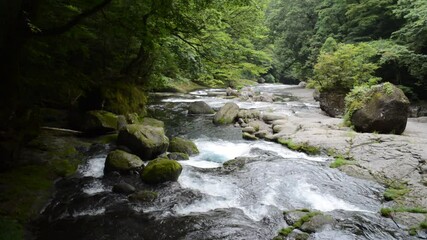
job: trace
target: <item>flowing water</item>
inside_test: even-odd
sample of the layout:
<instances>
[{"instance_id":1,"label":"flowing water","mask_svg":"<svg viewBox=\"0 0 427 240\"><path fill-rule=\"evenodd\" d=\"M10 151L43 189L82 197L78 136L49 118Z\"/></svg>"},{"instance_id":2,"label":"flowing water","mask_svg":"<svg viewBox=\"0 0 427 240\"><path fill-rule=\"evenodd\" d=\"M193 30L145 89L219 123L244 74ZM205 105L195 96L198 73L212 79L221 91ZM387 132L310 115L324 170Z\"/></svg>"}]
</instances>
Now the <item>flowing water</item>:
<instances>
[{"instance_id":1,"label":"flowing water","mask_svg":"<svg viewBox=\"0 0 427 240\"><path fill-rule=\"evenodd\" d=\"M392 220L381 217L378 212L382 205L381 198L383 187L376 183L350 177L337 170L328 167L331 160L324 156L310 156L290 150L276 143L261 141L254 142L242 140L240 128L232 126L216 126L212 124L212 116L187 116L186 111L190 102L203 100L216 109L229 101L234 101L242 108L254 108L264 111L271 111L285 113L291 115L297 112L319 111L317 104L300 102L289 94L290 86L282 85L261 85L254 90L273 93L281 98L281 102L268 103L262 102L245 102L223 98L224 90L218 89L199 91L188 94L163 94L153 97L154 101L150 108L151 115L166 122L168 137L182 136L193 140L201 152L187 161L181 161L183 171L178 182L152 186L142 184L137 175L125 176L112 175L104 176L103 169L106 155L113 146L102 146L89 156L85 164L81 166L76 176L57 182L57 191L36 225L37 239L118 239L122 240L139 239L272 239L282 227L287 226L282 211L305 208L322 211L337 219L336 224L311 235L309 239L411 239ZM153 202L131 202L126 196L112 192L112 185L122 181L133 185L138 189L158 192L158 198ZM234 158L241 159L247 163L241 168L222 168L223 163Z\"/></svg>"}]
</instances>

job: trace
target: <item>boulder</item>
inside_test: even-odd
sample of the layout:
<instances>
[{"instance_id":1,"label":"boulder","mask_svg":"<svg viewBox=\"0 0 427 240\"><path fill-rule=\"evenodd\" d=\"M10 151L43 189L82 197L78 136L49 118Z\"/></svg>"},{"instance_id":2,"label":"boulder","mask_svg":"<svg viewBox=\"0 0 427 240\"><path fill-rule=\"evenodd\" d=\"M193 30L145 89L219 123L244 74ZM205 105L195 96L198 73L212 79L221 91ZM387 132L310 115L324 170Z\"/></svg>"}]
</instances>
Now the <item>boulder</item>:
<instances>
[{"instance_id":1,"label":"boulder","mask_svg":"<svg viewBox=\"0 0 427 240\"><path fill-rule=\"evenodd\" d=\"M398 88L390 83L385 83L383 84L374 86L361 98L365 100L363 106L352 114L350 119L352 124L358 132L369 132L388 133L401 134L405 130L408 117L409 105L409 101L401 89Z\"/></svg>"},{"instance_id":2,"label":"boulder","mask_svg":"<svg viewBox=\"0 0 427 240\"><path fill-rule=\"evenodd\" d=\"M244 127L246 128L242 128L242 132L245 132L251 134L255 133L257 131L252 127Z\"/></svg>"},{"instance_id":3,"label":"boulder","mask_svg":"<svg viewBox=\"0 0 427 240\"><path fill-rule=\"evenodd\" d=\"M122 129L128 124L125 116L124 115L120 115L118 116L117 125L117 129L120 130Z\"/></svg>"},{"instance_id":4,"label":"boulder","mask_svg":"<svg viewBox=\"0 0 427 240\"><path fill-rule=\"evenodd\" d=\"M336 90L334 91L326 91L320 92L319 99L320 104L320 108L329 116L334 117L341 117L344 115L345 109L345 98L347 94L347 92L345 92Z\"/></svg>"},{"instance_id":5,"label":"boulder","mask_svg":"<svg viewBox=\"0 0 427 240\"><path fill-rule=\"evenodd\" d=\"M129 194L134 193L136 191L135 187L131 185L124 182L122 182L113 186L113 187L112 191L116 193Z\"/></svg>"},{"instance_id":6,"label":"boulder","mask_svg":"<svg viewBox=\"0 0 427 240\"><path fill-rule=\"evenodd\" d=\"M208 104L202 101L197 101L190 104L188 110L188 114L214 114L215 112Z\"/></svg>"},{"instance_id":7,"label":"boulder","mask_svg":"<svg viewBox=\"0 0 427 240\"><path fill-rule=\"evenodd\" d=\"M129 200L133 201L148 202L153 202L157 199L158 195L156 192L148 191L139 191L129 196Z\"/></svg>"},{"instance_id":8,"label":"boulder","mask_svg":"<svg viewBox=\"0 0 427 240\"><path fill-rule=\"evenodd\" d=\"M82 121L80 124L80 127L82 131L90 133L105 133L109 132L116 131L118 124L118 119L117 115L113 114L113 113L101 110L95 110L93 111L89 111L84 114Z\"/></svg>"},{"instance_id":9,"label":"boulder","mask_svg":"<svg viewBox=\"0 0 427 240\"><path fill-rule=\"evenodd\" d=\"M177 181L182 171L182 167L177 161L166 159L159 158L149 162L142 172L141 177L144 182L151 184L156 184L165 182L170 181Z\"/></svg>"},{"instance_id":10,"label":"boulder","mask_svg":"<svg viewBox=\"0 0 427 240\"><path fill-rule=\"evenodd\" d=\"M189 155L185 153L175 152L171 152L173 153L169 153L167 156L169 159L178 161L185 160L189 160Z\"/></svg>"},{"instance_id":11,"label":"boulder","mask_svg":"<svg viewBox=\"0 0 427 240\"><path fill-rule=\"evenodd\" d=\"M298 86L301 87L305 88L307 86L307 82L303 81L299 82Z\"/></svg>"},{"instance_id":12,"label":"boulder","mask_svg":"<svg viewBox=\"0 0 427 240\"><path fill-rule=\"evenodd\" d=\"M200 153L196 145L190 140L182 138L176 137L174 137L170 142L169 148L168 151L170 152L174 152L185 153L191 156L192 155Z\"/></svg>"},{"instance_id":13,"label":"boulder","mask_svg":"<svg viewBox=\"0 0 427 240\"><path fill-rule=\"evenodd\" d=\"M216 124L230 124L234 122L239 112L239 107L236 103L228 102L230 103L226 103L215 115L213 121Z\"/></svg>"},{"instance_id":14,"label":"boulder","mask_svg":"<svg viewBox=\"0 0 427 240\"><path fill-rule=\"evenodd\" d=\"M118 145L123 145L127 147L134 153L144 160L151 160L155 158L159 155L165 152L168 148L169 144L169 140L166 136L163 128L155 127L146 125L136 124L130 124L123 128L119 133L118 139L117 141Z\"/></svg>"},{"instance_id":15,"label":"boulder","mask_svg":"<svg viewBox=\"0 0 427 240\"><path fill-rule=\"evenodd\" d=\"M143 161L137 156L126 152L121 150L116 150L111 152L110 152L107 157L105 164L104 172L109 172L116 171L121 172L128 173L133 170L138 170L142 168L143 166Z\"/></svg>"},{"instance_id":16,"label":"boulder","mask_svg":"<svg viewBox=\"0 0 427 240\"><path fill-rule=\"evenodd\" d=\"M283 114L279 114L275 113L265 112L262 117L263 121L265 121L267 123L272 123L274 121L284 119L286 120L287 118L287 116Z\"/></svg>"},{"instance_id":17,"label":"boulder","mask_svg":"<svg viewBox=\"0 0 427 240\"><path fill-rule=\"evenodd\" d=\"M165 125L164 122L153 118L145 117L141 120L141 124L143 125L155 127L162 128L164 128Z\"/></svg>"},{"instance_id":18,"label":"boulder","mask_svg":"<svg viewBox=\"0 0 427 240\"><path fill-rule=\"evenodd\" d=\"M300 230L301 230L308 233L313 233L320 230L324 228L325 226L334 224L336 222L335 221L332 216L320 214L319 215L313 216L309 221L304 223L300 228Z\"/></svg>"}]
</instances>

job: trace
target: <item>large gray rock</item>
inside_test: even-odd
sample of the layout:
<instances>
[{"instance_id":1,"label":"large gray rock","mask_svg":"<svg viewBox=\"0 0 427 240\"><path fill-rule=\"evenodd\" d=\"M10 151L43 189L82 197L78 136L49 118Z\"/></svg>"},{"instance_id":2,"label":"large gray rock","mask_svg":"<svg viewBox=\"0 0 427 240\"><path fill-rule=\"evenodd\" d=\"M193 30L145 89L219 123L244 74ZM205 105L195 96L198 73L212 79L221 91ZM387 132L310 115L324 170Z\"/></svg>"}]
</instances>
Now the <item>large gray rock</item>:
<instances>
[{"instance_id":1,"label":"large gray rock","mask_svg":"<svg viewBox=\"0 0 427 240\"><path fill-rule=\"evenodd\" d=\"M166 159L159 158L149 162L142 172L141 177L144 182L151 184L156 184L165 182L170 181L177 181L182 171L182 167L177 161Z\"/></svg>"},{"instance_id":2,"label":"large gray rock","mask_svg":"<svg viewBox=\"0 0 427 240\"><path fill-rule=\"evenodd\" d=\"M84 114L82 121L80 124L80 127L82 131L92 133L104 133L111 132L116 130L118 125L118 119L117 115L113 114L113 113L101 110L95 110L93 111L89 111Z\"/></svg>"},{"instance_id":3,"label":"large gray rock","mask_svg":"<svg viewBox=\"0 0 427 240\"><path fill-rule=\"evenodd\" d=\"M230 124L234 122L239 112L239 107L236 103L228 102L230 103L226 103L215 115L213 121L216 124Z\"/></svg>"},{"instance_id":4,"label":"large gray rock","mask_svg":"<svg viewBox=\"0 0 427 240\"><path fill-rule=\"evenodd\" d=\"M336 221L331 216L322 214L318 214L320 215L313 216L309 221L304 223L300 228L300 230L301 230L308 233L313 233L324 228L327 225L333 225Z\"/></svg>"},{"instance_id":5,"label":"large gray rock","mask_svg":"<svg viewBox=\"0 0 427 240\"><path fill-rule=\"evenodd\" d=\"M114 171L123 172L127 173L133 170L138 170L142 168L143 166L143 161L137 156L126 152L121 150L116 150L111 152L110 152L107 157L105 164L104 172L110 172Z\"/></svg>"},{"instance_id":6,"label":"large gray rock","mask_svg":"<svg viewBox=\"0 0 427 240\"><path fill-rule=\"evenodd\" d=\"M352 114L351 119L352 124L358 132L369 132L388 133L401 134L405 130L408 117L409 105L409 101L401 89L389 83L373 86L363 99L367 99L363 107Z\"/></svg>"},{"instance_id":7,"label":"large gray rock","mask_svg":"<svg viewBox=\"0 0 427 240\"><path fill-rule=\"evenodd\" d=\"M188 110L188 114L212 114L216 112L206 103L202 101L197 101L190 104Z\"/></svg>"},{"instance_id":8,"label":"large gray rock","mask_svg":"<svg viewBox=\"0 0 427 240\"><path fill-rule=\"evenodd\" d=\"M333 91L323 91L325 92L320 92L319 100L320 104L320 108L328 115L332 117L342 117L345 111L345 99L347 92Z\"/></svg>"},{"instance_id":9,"label":"large gray rock","mask_svg":"<svg viewBox=\"0 0 427 240\"><path fill-rule=\"evenodd\" d=\"M174 137L170 142L169 148L168 151L171 152L175 152L188 154L189 156L200 153L196 145L190 140L182 138L176 137Z\"/></svg>"},{"instance_id":10,"label":"large gray rock","mask_svg":"<svg viewBox=\"0 0 427 240\"><path fill-rule=\"evenodd\" d=\"M166 136L163 128L150 126L146 125L136 124L130 124L120 130L117 142L119 145L123 145L127 147L134 153L144 160L151 160L155 158L159 155L165 152L168 148L169 144L169 140Z\"/></svg>"}]
</instances>

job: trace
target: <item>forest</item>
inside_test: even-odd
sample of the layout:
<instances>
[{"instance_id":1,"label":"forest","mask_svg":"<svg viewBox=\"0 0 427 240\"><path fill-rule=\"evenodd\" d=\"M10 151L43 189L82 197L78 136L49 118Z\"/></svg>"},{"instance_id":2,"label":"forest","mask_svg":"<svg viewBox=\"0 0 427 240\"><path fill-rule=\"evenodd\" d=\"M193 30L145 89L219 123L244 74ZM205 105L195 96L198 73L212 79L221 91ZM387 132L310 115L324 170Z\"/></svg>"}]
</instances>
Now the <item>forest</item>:
<instances>
[{"instance_id":1,"label":"forest","mask_svg":"<svg viewBox=\"0 0 427 240\"><path fill-rule=\"evenodd\" d=\"M104 110L119 114L136 113L145 115L150 92L187 92L191 90L216 87L237 89L260 82L294 84L305 81L308 87L321 91L342 92L360 91L378 83L389 82L399 87L412 102L427 100L427 1L421 0L191 0L0 0L0 55L2 59L0 66L1 79L0 96L0 173L21 164L14 161L23 145L38 135L47 109L65 110L72 112L84 112L90 110Z\"/></svg>"}]
</instances>

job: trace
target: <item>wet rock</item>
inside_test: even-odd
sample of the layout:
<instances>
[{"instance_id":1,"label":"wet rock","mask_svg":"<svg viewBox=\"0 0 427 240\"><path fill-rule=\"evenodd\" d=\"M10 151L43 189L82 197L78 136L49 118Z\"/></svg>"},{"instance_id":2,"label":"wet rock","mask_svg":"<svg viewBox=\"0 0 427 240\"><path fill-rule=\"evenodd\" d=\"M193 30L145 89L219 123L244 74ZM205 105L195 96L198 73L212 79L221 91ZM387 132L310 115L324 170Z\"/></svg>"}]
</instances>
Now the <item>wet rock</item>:
<instances>
[{"instance_id":1,"label":"wet rock","mask_svg":"<svg viewBox=\"0 0 427 240\"><path fill-rule=\"evenodd\" d=\"M95 111L90 111L85 113L83 117L82 121L80 125L80 129L85 132L92 133L101 133L99 134L111 132L116 130L118 125L118 119L117 115L113 114L113 113L101 110L93 110Z\"/></svg>"},{"instance_id":2,"label":"wet rock","mask_svg":"<svg viewBox=\"0 0 427 240\"><path fill-rule=\"evenodd\" d=\"M166 136L163 128L149 126L138 124L131 124L120 130L117 143L125 146L132 150L132 152L139 156L142 160L149 160L153 159L166 151L169 145L169 140Z\"/></svg>"},{"instance_id":3,"label":"wet rock","mask_svg":"<svg viewBox=\"0 0 427 240\"><path fill-rule=\"evenodd\" d=\"M245 132L251 134L255 133L257 131L252 127L246 127L242 129L242 132Z\"/></svg>"},{"instance_id":4,"label":"wet rock","mask_svg":"<svg viewBox=\"0 0 427 240\"><path fill-rule=\"evenodd\" d=\"M242 137L243 139L248 140L257 140L259 139L255 136L246 132L243 132Z\"/></svg>"},{"instance_id":5,"label":"wet rock","mask_svg":"<svg viewBox=\"0 0 427 240\"><path fill-rule=\"evenodd\" d=\"M105 164L104 172L107 172L105 173L116 171L124 173L128 173L133 170L138 170L142 168L143 166L143 162L138 156L125 152L121 150L117 150L110 152L107 157Z\"/></svg>"},{"instance_id":6,"label":"wet rock","mask_svg":"<svg viewBox=\"0 0 427 240\"><path fill-rule=\"evenodd\" d=\"M169 153L167 156L169 159L178 161L185 160L189 160L189 155L185 153L177 152L171 152L173 153Z\"/></svg>"},{"instance_id":7,"label":"wet rock","mask_svg":"<svg viewBox=\"0 0 427 240\"><path fill-rule=\"evenodd\" d=\"M176 137L174 137L170 142L169 148L169 152L175 152L188 154L189 156L194 155L199 153L199 151L196 145L190 140L182 138Z\"/></svg>"},{"instance_id":8,"label":"wet rock","mask_svg":"<svg viewBox=\"0 0 427 240\"><path fill-rule=\"evenodd\" d=\"M156 184L171 181L177 181L182 171L182 166L176 161L165 159L159 158L149 162L142 172L141 177L144 182L151 184Z\"/></svg>"},{"instance_id":9,"label":"wet rock","mask_svg":"<svg viewBox=\"0 0 427 240\"><path fill-rule=\"evenodd\" d=\"M259 120L254 120L256 121L250 121L248 125L256 130L256 131L267 130L267 131L270 130L270 125L269 125L264 122Z\"/></svg>"},{"instance_id":10,"label":"wet rock","mask_svg":"<svg viewBox=\"0 0 427 240\"><path fill-rule=\"evenodd\" d=\"M304 223L300 228L300 230L301 230L308 233L313 233L321 229L327 225L331 225L335 223L335 221L332 216L320 214L319 215L313 216L309 221Z\"/></svg>"},{"instance_id":11,"label":"wet rock","mask_svg":"<svg viewBox=\"0 0 427 240\"><path fill-rule=\"evenodd\" d=\"M310 212L307 210L296 210L292 211L289 211L284 214L284 219L288 225L292 226L293 225L299 220L303 217L307 215Z\"/></svg>"},{"instance_id":12,"label":"wet rock","mask_svg":"<svg viewBox=\"0 0 427 240\"><path fill-rule=\"evenodd\" d=\"M315 89L313 92L313 99L318 102L319 100L320 102L320 94L319 90Z\"/></svg>"},{"instance_id":13,"label":"wet rock","mask_svg":"<svg viewBox=\"0 0 427 240\"><path fill-rule=\"evenodd\" d=\"M405 130L407 122L408 114L409 101L401 89L389 83L385 83L379 85L373 86L370 91L366 95L366 99L368 99L363 107L352 114L351 121L357 131L362 132L395 133L399 135Z\"/></svg>"},{"instance_id":14,"label":"wet rock","mask_svg":"<svg viewBox=\"0 0 427 240\"><path fill-rule=\"evenodd\" d=\"M288 235L286 239L289 240L305 240L309 239L310 235L310 234L303 232L297 229L294 230Z\"/></svg>"},{"instance_id":15,"label":"wet rock","mask_svg":"<svg viewBox=\"0 0 427 240\"><path fill-rule=\"evenodd\" d=\"M259 93L252 97L252 101L259 102L272 102L274 101L274 97L273 94L267 93Z\"/></svg>"},{"instance_id":16,"label":"wet rock","mask_svg":"<svg viewBox=\"0 0 427 240\"><path fill-rule=\"evenodd\" d=\"M233 170L240 169L244 167L248 160L248 159L243 157L239 157L232 160L227 161L223 164L223 168L227 170Z\"/></svg>"},{"instance_id":17,"label":"wet rock","mask_svg":"<svg viewBox=\"0 0 427 240\"><path fill-rule=\"evenodd\" d=\"M344 115L345 109L345 98L347 94L347 92L334 91L323 91L325 92L320 92L319 99L320 104L320 108L328 115L332 117L340 117Z\"/></svg>"},{"instance_id":18,"label":"wet rock","mask_svg":"<svg viewBox=\"0 0 427 240\"><path fill-rule=\"evenodd\" d=\"M141 121L141 124L144 125L154 127L160 128L164 128L165 125L164 122L153 118L144 117Z\"/></svg>"},{"instance_id":19,"label":"wet rock","mask_svg":"<svg viewBox=\"0 0 427 240\"><path fill-rule=\"evenodd\" d=\"M250 110L242 109L244 110L240 110L237 116L238 118L243 120L254 119L259 119L261 115L261 113L257 110Z\"/></svg>"},{"instance_id":20,"label":"wet rock","mask_svg":"<svg viewBox=\"0 0 427 240\"><path fill-rule=\"evenodd\" d=\"M230 103L226 103L215 115L213 121L216 124L230 124L234 122L239 112L239 108L237 104L229 102Z\"/></svg>"},{"instance_id":21,"label":"wet rock","mask_svg":"<svg viewBox=\"0 0 427 240\"><path fill-rule=\"evenodd\" d=\"M287 116L283 114L270 113L266 112L268 113L263 113L262 119L267 123L272 123L274 121L278 120L287 119Z\"/></svg>"},{"instance_id":22,"label":"wet rock","mask_svg":"<svg viewBox=\"0 0 427 240\"><path fill-rule=\"evenodd\" d=\"M226 94L227 96L231 96L238 97L239 96L239 92L238 91L233 89L229 87L226 89Z\"/></svg>"},{"instance_id":23,"label":"wet rock","mask_svg":"<svg viewBox=\"0 0 427 240\"><path fill-rule=\"evenodd\" d=\"M269 134L270 134L270 132L266 130L263 130L259 131L254 134L255 136L255 137L263 139Z\"/></svg>"},{"instance_id":24,"label":"wet rock","mask_svg":"<svg viewBox=\"0 0 427 240\"><path fill-rule=\"evenodd\" d=\"M112 191L116 193L129 194L134 193L136 191L135 187L131 185L124 182L121 182L121 183L114 185Z\"/></svg>"},{"instance_id":25,"label":"wet rock","mask_svg":"<svg viewBox=\"0 0 427 240\"><path fill-rule=\"evenodd\" d=\"M303 81L302 81L297 85L300 87L301 87L305 88L307 85L307 83Z\"/></svg>"},{"instance_id":26,"label":"wet rock","mask_svg":"<svg viewBox=\"0 0 427 240\"><path fill-rule=\"evenodd\" d=\"M188 114L214 114L215 112L208 104L202 101L197 101L190 104L188 110Z\"/></svg>"},{"instance_id":27,"label":"wet rock","mask_svg":"<svg viewBox=\"0 0 427 240\"><path fill-rule=\"evenodd\" d=\"M158 195L156 192L148 191L139 191L129 196L129 200L133 201L148 202L153 202L157 199Z\"/></svg>"}]
</instances>

